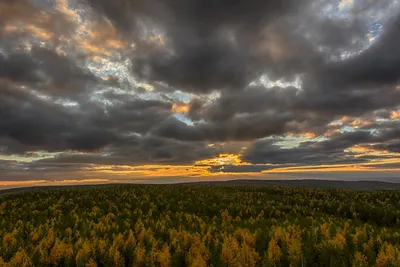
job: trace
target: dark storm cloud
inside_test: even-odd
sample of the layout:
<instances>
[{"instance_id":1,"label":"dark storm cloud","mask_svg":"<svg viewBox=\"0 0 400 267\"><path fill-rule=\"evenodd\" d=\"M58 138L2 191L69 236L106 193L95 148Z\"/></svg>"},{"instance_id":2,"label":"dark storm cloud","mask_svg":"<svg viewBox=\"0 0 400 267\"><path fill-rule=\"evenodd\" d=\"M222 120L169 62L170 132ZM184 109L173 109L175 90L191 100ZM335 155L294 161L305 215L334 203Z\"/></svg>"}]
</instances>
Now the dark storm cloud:
<instances>
[{"instance_id":1,"label":"dark storm cloud","mask_svg":"<svg viewBox=\"0 0 400 267\"><path fill-rule=\"evenodd\" d=\"M274 164L294 164L307 165L330 164L361 163L368 162L372 159L376 159L378 157L355 157L357 154L345 150L357 145L367 147L372 143L380 143L370 146L377 149L388 148L393 145L394 150L386 149L392 152L396 152L396 144L392 144L396 137L385 134L385 132L374 134L368 131L359 130L361 131L339 133L333 134L329 139L322 141L309 141L301 143L299 146L292 148L282 148L276 144L274 140L267 139L254 142L244 153L242 159L247 162L255 164L265 163Z\"/></svg>"},{"instance_id":2,"label":"dark storm cloud","mask_svg":"<svg viewBox=\"0 0 400 267\"><path fill-rule=\"evenodd\" d=\"M400 170L400 163L387 163L385 164L372 164L367 166L370 168L375 168L380 169L378 168L389 169L396 169Z\"/></svg>"},{"instance_id":3,"label":"dark storm cloud","mask_svg":"<svg viewBox=\"0 0 400 267\"><path fill-rule=\"evenodd\" d=\"M25 54L19 53L21 54L13 54L7 57L1 54L0 55L0 66L2 66L0 73L0 77L23 82L24 81L30 81L35 82L40 80L37 73L35 73L37 66L31 57Z\"/></svg>"},{"instance_id":4,"label":"dark storm cloud","mask_svg":"<svg viewBox=\"0 0 400 267\"><path fill-rule=\"evenodd\" d=\"M392 88L382 88L371 90L350 90L343 92L322 93L318 92L314 94L291 87L285 88L275 87L267 89L263 87L256 87L237 92L223 92L220 97L207 105L200 99L195 99L189 104L190 110L187 116L196 122L191 126L173 118L164 122L154 129L156 134L180 140L200 140L217 141L252 140L273 135L284 135L288 133L299 133L310 132L321 136L329 129L328 123L343 116L357 116L364 115L371 116L372 112L386 108L396 108L400 102L400 91ZM375 127L383 127L380 123Z\"/></svg>"},{"instance_id":5,"label":"dark storm cloud","mask_svg":"<svg viewBox=\"0 0 400 267\"><path fill-rule=\"evenodd\" d=\"M368 49L357 56L351 59L328 67L324 78L334 82L340 85L339 89L344 89L351 85L361 85L367 88L371 86L393 85L399 81L400 77L399 66L400 68L400 47L397 45L400 41L400 15L390 21L377 41Z\"/></svg>"},{"instance_id":6,"label":"dark storm cloud","mask_svg":"<svg viewBox=\"0 0 400 267\"><path fill-rule=\"evenodd\" d=\"M292 114L280 114L275 112L268 114L247 114L233 119L220 122L197 123L193 126L188 125L174 118L165 121L152 131L154 134L166 137L180 140L193 141L247 141L271 135L283 134L285 127L285 123L291 119Z\"/></svg>"},{"instance_id":7,"label":"dark storm cloud","mask_svg":"<svg viewBox=\"0 0 400 267\"><path fill-rule=\"evenodd\" d=\"M112 143L124 142L128 138L125 133L144 133L157 124L163 121L170 116L170 104L158 101L133 99L119 104L115 103L106 110L94 103L83 102L77 107L66 107L41 98L28 89L23 89L9 82L2 82L0 86L0 143L3 148L1 152L10 154L28 151L44 150L53 152L66 150L87 151L98 150Z\"/></svg>"},{"instance_id":8,"label":"dark storm cloud","mask_svg":"<svg viewBox=\"0 0 400 267\"><path fill-rule=\"evenodd\" d=\"M45 150L50 151L71 150L91 150L103 146L113 138L113 134L108 131L93 127L87 124L82 124L87 118L79 116L85 114L77 114L72 110L67 109L60 105L55 104L40 98L30 91L19 88L3 82L0 86L0 143L7 148L5 152L12 153L21 153L26 151Z\"/></svg>"},{"instance_id":9,"label":"dark storm cloud","mask_svg":"<svg viewBox=\"0 0 400 267\"><path fill-rule=\"evenodd\" d=\"M226 87L242 88L246 85L246 81L243 77L243 65L246 63L238 56L239 51L232 51L224 45L218 45L212 44L210 45L204 44L198 47L190 48L178 57L171 59L155 59L146 63L151 65L151 77L145 77L159 81L168 81L168 83L179 88L184 88L185 91L191 92L206 93L213 89L222 89Z\"/></svg>"},{"instance_id":10,"label":"dark storm cloud","mask_svg":"<svg viewBox=\"0 0 400 267\"><path fill-rule=\"evenodd\" d=\"M11 81L32 87L34 89L50 94L64 96L71 98L76 98L80 92L84 91L91 84L98 83L97 78L83 69L79 67L67 57L58 55L55 51L39 47L33 47L30 53L13 53L7 56L0 54L0 78L10 79Z\"/></svg>"},{"instance_id":11,"label":"dark storm cloud","mask_svg":"<svg viewBox=\"0 0 400 267\"><path fill-rule=\"evenodd\" d=\"M209 106L201 108L200 103L196 100L190 104L196 114L201 113L201 118L207 121L212 121L219 122L231 119L237 114L246 114L263 113L267 111L280 111L284 112L294 106L298 94L300 93L298 89L293 87L287 88L274 87L267 90L263 87L257 87L238 92L225 92L213 103ZM196 120L195 116L192 118Z\"/></svg>"},{"instance_id":12,"label":"dark storm cloud","mask_svg":"<svg viewBox=\"0 0 400 267\"><path fill-rule=\"evenodd\" d=\"M18 164L17 161L11 160L0 160L0 172L10 171L15 168Z\"/></svg>"},{"instance_id":13,"label":"dark storm cloud","mask_svg":"<svg viewBox=\"0 0 400 267\"><path fill-rule=\"evenodd\" d=\"M322 19L316 15L323 6L317 1L296 1L290 0L278 1L203 1L199 0L183 1L137 1L133 2L125 0L109 1L89 1L92 7L110 19L126 35L131 34L136 37L147 30L144 25L154 26L164 33L167 50L148 54L144 53L132 60L134 73L145 80L165 82L172 86L188 92L205 93L220 89L241 90L250 82L264 72L277 79L291 77L295 74L304 73L305 68L317 68L324 62L324 55L319 55L312 46L317 43L335 50L351 46L351 40L366 33L366 28L361 27L356 18L345 23L330 19ZM304 37L305 31L315 39L308 40ZM138 41L139 47L143 46L143 41Z\"/></svg>"},{"instance_id":14,"label":"dark storm cloud","mask_svg":"<svg viewBox=\"0 0 400 267\"><path fill-rule=\"evenodd\" d=\"M208 147L206 143L200 142L185 142L152 136L132 136L122 141L122 143L112 145L102 150L101 153L90 154L62 154L52 159L46 159L38 161L39 167L42 164L49 164L50 167L53 164L92 164L115 165L130 165L153 164L191 164L198 160L206 158L217 156L217 151L213 148ZM32 166L36 166L35 162Z\"/></svg>"},{"instance_id":15,"label":"dark storm cloud","mask_svg":"<svg viewBox=\"0 0 400 267\"><path fill-rule=\"evenodd\" d=\"M365 88L349 88L343 91L339 89L340 87L335 87L328 91L322 92L325 90L321 89L320 91L312 90L305 92L302 96L302 101L298 102L295 108L302 112L312 111L321 115L327 115L331 117L338 116L359 116L377 110L387 108L396 108L400 100L400 91L391 87L381 86L383 87L374 88L366 91ZM336 92L334 88L338 88Z\"/></svg>"},{"instance_id":16,"label":"dark storm cloud","mask_svg":"<svg viewBox=\"0 0 400 267\"><path fill-rule=\"evenodd\" d=\"M199 37L207 36L221 27L226 25L246 26L253 27L261 24L261 21L267 21L273 19L301 6L301 1L286 0L278 2L274 1L260 1L256 0L244 1L229 1L225 0L216 2L209 0L202 1L198 0L194 0L186 1L182 0L174 1L141 1L117 0L113 1L99 0L86 0L92 7L105 15L119 27L130 31L138 27L138 21L148 18L154 20L154 22L170 22L164 26L172 32L173 28L188 27Z\"/></svg>"},{"instance_id":17,"label":"dark storm cloud","mask_svg":"<svg viewBox=\"0 0 400 267\"><path fill-rule=\"evenodd\" d=\"M148 163L167 164L190 164L198 160L210 157L213 157L217 155L216 150L207 146L207 143L201 142L187 142L153 136L149 135L149 136L138 137L134 142L128 141L121 147L119 146L111 147L106 151L110 153L110 160L114 157L127 160L124 161L129 164L144 164ZM116 159L115 164L120 164Z\"/></svg>"},{"instance_id":18,"label":"dark storm cloud","mask_svg":"<svg viewBox=\"0 0 400 267\"><path fill-rule=\"evenodd\" d=\"M33 151L42 150L50 152L64 151L97 152L99 154L79 155L63 155L50 162L55 163L69 163L118 164L175 163L190 163L203 158L215 156L215 150L206 146L207 144L199 142L185 142L156 137L146 136L147 132L164 121L171 116L171 103L154 100L147 100L139 99L133 96L122 96L111 93L104 93L107 100L113 103L105 109L100 105L81 98L79 106L67 107L39 97L32 90L24 89L10 81L4 81L0 87L0 151L4 154L23 154L27 151ZM43 165L32 164L36 169ZM108 155L102 157L101 152ZM67 165L59 165L60 168ZM21 75L16 75L21 79Z\"/></svg>"},{"instance_id":19,"label":"dark storm cloud","mask_svg":"<svg viewBox=\"0 0 400 267\"><path fill-rule=\"evenodd\" d=\"M392 142L377 144L369 145L367 146L373 149L385 151L396 153L400 153L400 138L397 138L397 140L391 141Z\"/></svg>"},{"instance_id":20,"label":"dark storm cloud","mask_svg":"<svg viewBox=\"0 0 400 267\"><path fill-rule=\"evenodd\" d=\"M255 164L274 164L279 165L283 164L304 165L334 164L347 163L359 163L366 162L368 160L358 159L346 154L342 149L326 148L317 143L312 142L310 143L302 144L298 147L289 149L282 148L269 140L257 141L243 154L242 160Z\"/></svg>"}]
</instances>

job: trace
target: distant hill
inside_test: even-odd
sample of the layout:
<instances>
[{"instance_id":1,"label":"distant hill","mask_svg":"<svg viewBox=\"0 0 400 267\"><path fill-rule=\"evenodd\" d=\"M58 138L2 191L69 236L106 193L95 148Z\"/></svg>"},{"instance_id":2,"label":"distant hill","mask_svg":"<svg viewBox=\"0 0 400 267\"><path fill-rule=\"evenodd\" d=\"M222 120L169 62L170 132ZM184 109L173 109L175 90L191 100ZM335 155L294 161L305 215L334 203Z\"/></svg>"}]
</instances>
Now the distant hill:
<instances>
[{"instance_id":1,"label":"distant hill","mask_svg":"<svg viewBox=\"0 0 400 267\"><path fill-rule=\"evenodd\" d=\"M364 191L367 190L400 190L400 183L394 183L375 181L352 181L330 180L315 180L309 179L311 180L233 180L221 182L209 182L195 183L198 184L221 185L232 186L250 185L265 186L296 186L301 187L324 188L336 188L341 189L360 190Z\"/></svg>"},{"instance_id":2,"label":"distant hill","mask_svg":"<svg viewBox=\"0 0 400 267\"><path fill-rule=\"evenodd\" d=\"M217 186L293 186L298 187L342 189L365 191L378 190L400 190L400 183L394 183L375 181L353 181L331 180L253 180L244 180L215 181L205 182L182 183L170 184L164 184L164 186L196 186L200 185ZM120 186L133 186L138 184L123 184L115 183L113 184L80 185L56 186L46 186L24 187L0 190L0 195L27 192L32 192L42 190L56 190L63 189L99 187Z\"/></svg>"}]
</instances>

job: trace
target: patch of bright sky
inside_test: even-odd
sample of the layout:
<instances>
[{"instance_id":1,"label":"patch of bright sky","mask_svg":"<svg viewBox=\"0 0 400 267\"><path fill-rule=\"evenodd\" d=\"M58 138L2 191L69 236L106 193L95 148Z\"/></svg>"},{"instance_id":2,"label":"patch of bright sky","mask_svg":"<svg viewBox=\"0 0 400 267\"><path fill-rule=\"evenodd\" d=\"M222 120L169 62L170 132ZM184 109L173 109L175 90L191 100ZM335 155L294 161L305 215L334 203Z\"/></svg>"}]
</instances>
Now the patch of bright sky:
<instances>
[{"instance_id":1,"label":"patch of bright sky","mask_svg":"<svg viewBox=\"0 0 400 267\"><path fill-rule=\"evenodd\" d=\"M78 107L79 105L79 103L78 102L64 99L61 99L54 101L54 103L59 104L65 107Z\"/></svg>"},{"instance_id":2,"label":"patch of bright sky","mask_svg":"<svg viewBox=\"0 0 400 267\"><path fill-rule=\"evenodd\" d=\"M130 59L122 60L118 58L98 58L98 62L94 61L89 61L87 64L87 68L95 75L103 79L111 75L123 80L126 79L133 84L135 84L135 81L132 76L129 70L130 66Z\"/></svg>"},{"instance_id":3,"label":"patch of bright sky","mask_svg":"<svg viewBox=\"0 0 400 267\"><path fill-rule=\"evenodd\" d=\"M384 118L377 118L376 121L379 122L386 122L391 120L392 119Z\"/></svg>"},{"instance_id":4,"label":"patch of bright sky","mask_svg":"<svg viewBox=\"0 0 400 267\"><path fill-rule=\"evenodd\" d=\"M173 116L177 119L183 122L188 125L193 125L193 123L189 118L182 114L174 114Z\"/></svg>"},{"instance_id":5,"label":"patch of bright sky","mask_svg":"<svg viewBox=\"0 0 400 267\"><path fill-rule=\"evenodd\" d=\"M354 127L346 125L347 126L343 126L340 130L342 132L352 132L356 129Z\"/></svg>"},{"instance_id":6,"label":"patch of bright sky","mask_svg":"<svg viewBox=\"0 0 400 267\"><path fill-rule=\"evenodd\" d=\"M60 152L52 153L41 151L37 152L36 151L33 155L35 156L31 156L7 155L0 155L0 160L6 160L22 162L30 162L40 160L40 159L53 158L58 155L62 153Z\"/></svg>"},{"instance_id":7,"label":"patch of bright sky","mask_svg":"<svg viewBox=\"0 0 400 267\"><path fill-rule=\"evenodd\" d=\"M184 102L189 102L193 96L190 94L179 91L176 91L170 94L167 94L169 98L170 97L174 99L177 99Z\"/></svg>"},{"instance_id":8,"label":"patch of bright sky","mask_svg":"<svg viewBox=\"0 0 400 267\"><path fill-rule=\"evenodd\" d=\"M190 94L179 91L175 91L171 93L161 94L159 92L155 91L148 91L140 95L141 100L142 99L149 100L164 100L166 99L162 97L165 96L169 98L174 101L181 101L186 103L190 101L191 100L193 96Z\"/></svg>"},{"instance_id":9,"label":"patch of bright sky","mask_svg":"<svg viewBox=\"0 0 400 267\"><path fill-rule=\"evenodd\" d=\"M52 97L51 96L35 90L30 90L29 92L31 93L40 99L47 101L51 101L52 99ZM26 87L24 86L20 88L26 90Z\"/></svg>"},{"instance_id":10,"label":"patch of bright sky","mask_svg":"<svg viewBox=\"0 0 400 267\"><path fill-rule=\"evenodd\" d=\"M290 87L294 87L300 90L302 89L302 81L300 77L298 75L294 80L290 81L286 81L281 79L279 80L273 81L267 76L269 75L263 74L259 79L254 81L249 84L250 87L261 86L263 86L267 88L277 87L286 88Z\"/></svg>"},{"instance_id":11,"label":"patch of bright sky","mask_svg":"<svg viewBox=\"0 0 400 267\"><path fill-rule=\"evenodd\" d=\"M216 91L212 92L205 96L204 97L207 101L211 102L215 100L220 98L221 94L219 91Z\"/></svg>"},{"instance_id":12,"label":"patch of bright sky","mask_svg":"<svg viewBox=\"0 0 400 267\"><path fill-rule=\"evenodd\" d=\"M353 132L357 129L355 127L347 125L344 126L338 130L341 132ZM371 133L372 134L378 133L377 132L377 130L373 128L369 129L367 129L363 131L367 131Z\"/></svg>"},{"instance_id":13,"label":"patch of bright sky","mask_svg":"<svg viewBox=\"0 0 400 267\"><path fill-rule=\"evenodd\" d=\"M89 97L91 101L96 102L102 105L103 107L104 108L108 106L110 106L114 104L113 101L112 101L107 98L103 96L104 93L112 91L113 92L118 93L118 90L115 90L106 89L102 90L96 90L91 93ZM125 92L124 93L125 95Z\"/></svg>"},{"instance_id":14,"label":"patch of bright sky","mask_svg":"<svg viewBox=\"0 0 400 267\"><path fill-rule=\"evenodd\" d=\"M314 141L318 142L323 141L328 139L324 137L308 138L310 137L301 136L299 137L287 136L282 138L281 139L281 140L276 142L275 144L276 144L282 148L287 149L289 149L297 147L303 142L308 141Z\"/></svg>"}]
</instances>

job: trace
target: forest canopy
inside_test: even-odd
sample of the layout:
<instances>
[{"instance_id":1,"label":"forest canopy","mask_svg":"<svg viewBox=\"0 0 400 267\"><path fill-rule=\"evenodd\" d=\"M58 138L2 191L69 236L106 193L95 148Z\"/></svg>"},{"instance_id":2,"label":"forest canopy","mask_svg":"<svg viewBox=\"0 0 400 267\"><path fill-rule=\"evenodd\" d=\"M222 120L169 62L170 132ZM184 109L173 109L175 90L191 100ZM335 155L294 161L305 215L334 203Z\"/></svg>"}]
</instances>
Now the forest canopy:
<instances>
[{"instance_id":1,"label":"forest canopy","mask_svg":"<svg viewBox=\"0 0 400 267\"><path fill-rule=\"evenodd\" d=\"M215 266L400 266L400 191L370 191L366 192L335 189L321 189L275 186L156 185L123 185L67 189L45 190L0 196L0 266Z\"/></svg>"}]
</instances>

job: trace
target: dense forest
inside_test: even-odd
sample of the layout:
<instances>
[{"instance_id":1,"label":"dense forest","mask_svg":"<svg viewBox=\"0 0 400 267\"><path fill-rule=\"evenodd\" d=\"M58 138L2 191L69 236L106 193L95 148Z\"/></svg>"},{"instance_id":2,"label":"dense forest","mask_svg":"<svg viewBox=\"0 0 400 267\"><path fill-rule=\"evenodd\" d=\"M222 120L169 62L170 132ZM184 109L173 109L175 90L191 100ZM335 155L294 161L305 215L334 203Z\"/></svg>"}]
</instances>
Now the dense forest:
<instances>
[{"instance_id":1,"label":"dense forest","mask_svg":"<svg viewBox=\"0 0 400 267\"><path fill-rule=\"evenodd\" d=\"M400 266L400 191L359 191L271 186L156 185L126 185L36 191L0 196L0 266L198 266L363 266Z\"/></svg>"}]
</instances>

